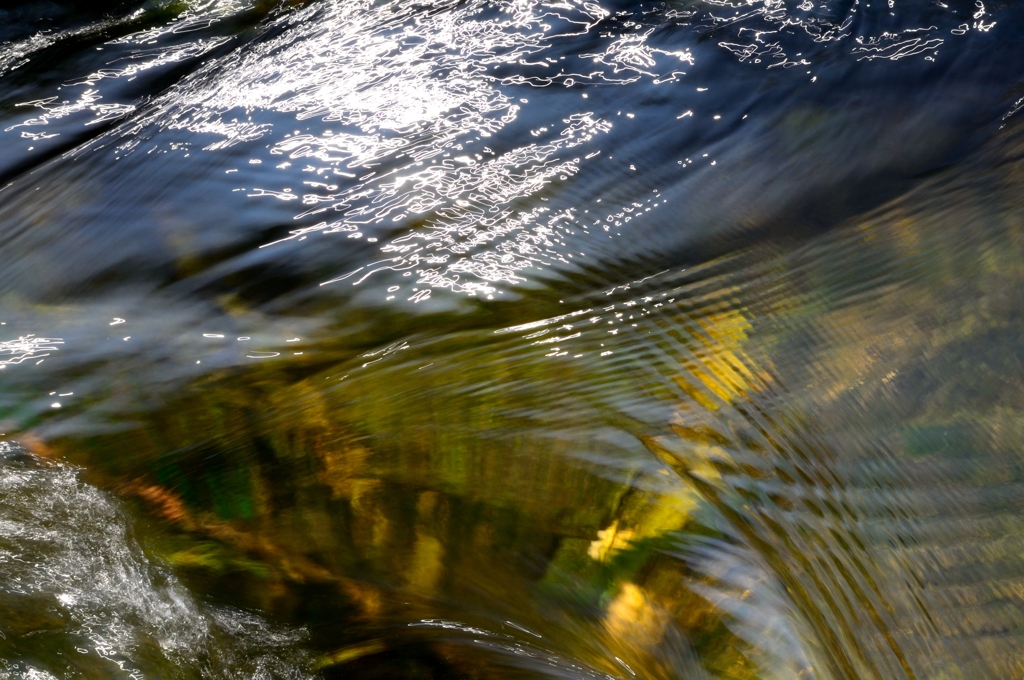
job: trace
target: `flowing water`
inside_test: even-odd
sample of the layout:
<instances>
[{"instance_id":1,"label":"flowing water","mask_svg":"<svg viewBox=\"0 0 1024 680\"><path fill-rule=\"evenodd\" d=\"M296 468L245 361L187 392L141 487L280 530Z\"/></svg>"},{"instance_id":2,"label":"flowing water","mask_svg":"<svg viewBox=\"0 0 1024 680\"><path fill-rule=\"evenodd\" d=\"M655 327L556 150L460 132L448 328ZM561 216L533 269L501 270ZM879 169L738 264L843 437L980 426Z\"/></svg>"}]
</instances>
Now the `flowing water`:
<instances>
[{"instance_id":1,"label":"flowing water","mask_svg":"<svg viewBox=\"0 0 1024 680\"><path fill-rule=\"evenodd\" d=\"M1024 112L1024 7L995 0L535 0L113 0L0 2L0 678L935 678L1024 678Z\"/></svg>"}]
</instances>

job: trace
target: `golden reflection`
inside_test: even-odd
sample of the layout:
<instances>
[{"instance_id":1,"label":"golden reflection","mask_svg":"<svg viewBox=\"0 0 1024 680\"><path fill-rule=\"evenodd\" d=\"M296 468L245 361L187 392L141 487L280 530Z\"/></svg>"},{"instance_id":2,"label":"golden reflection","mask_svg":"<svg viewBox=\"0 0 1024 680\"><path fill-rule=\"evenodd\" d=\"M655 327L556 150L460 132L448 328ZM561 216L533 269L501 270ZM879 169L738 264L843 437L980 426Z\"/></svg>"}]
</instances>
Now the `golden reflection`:
<instances>
[{"instance_id":1,"label":"golden reflection","mask_svg":"<svg viewBox=\"0 0 1024 680\"><path fill-rule=\"evenodd\" d=\"M634 650L630 657L635 656L637 652L649 651L662 640L668 620L668 613L649 599L642 589L631 583L625 583L620 587L618 592L609 604L606 611L605 625L608 633L618 644L625 648Z\"/></svg>"},{"instance_id":2,"label":"golden reflection","mask_svg":"<svg viewBox=\"0 0 1024 680\"><path fill-rule=\"evenodd\" d=\"M344 664L364 656L376 654L386 650L386 645L383 640L373 640L368 642L352 645L342 648L324 656L318 665L321 669L330 666Z\"/></svg>"}]
</instances>

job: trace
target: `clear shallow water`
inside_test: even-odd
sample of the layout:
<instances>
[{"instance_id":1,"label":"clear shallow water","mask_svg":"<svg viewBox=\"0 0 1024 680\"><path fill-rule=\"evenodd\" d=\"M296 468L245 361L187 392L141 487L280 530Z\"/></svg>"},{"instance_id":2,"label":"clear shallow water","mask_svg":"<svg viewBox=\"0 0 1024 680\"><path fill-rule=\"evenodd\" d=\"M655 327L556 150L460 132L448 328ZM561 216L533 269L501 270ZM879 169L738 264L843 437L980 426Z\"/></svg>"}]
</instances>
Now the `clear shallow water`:
<instances>
[{"instance_id":1,"label":"clear shallow water","mask_svg":"<svg viewBox=\"0 0 1024 680\"><path fill-rule=\"evenodd\" d=\"M1020 671L1020 267L1019 8L982 3L481 3L310 3L112 4L97 11L50 3L3 7L0 53L0 308L5 545L3 659L11 676L272 677L1017 677Z\"/></svg>"}]
</instances>

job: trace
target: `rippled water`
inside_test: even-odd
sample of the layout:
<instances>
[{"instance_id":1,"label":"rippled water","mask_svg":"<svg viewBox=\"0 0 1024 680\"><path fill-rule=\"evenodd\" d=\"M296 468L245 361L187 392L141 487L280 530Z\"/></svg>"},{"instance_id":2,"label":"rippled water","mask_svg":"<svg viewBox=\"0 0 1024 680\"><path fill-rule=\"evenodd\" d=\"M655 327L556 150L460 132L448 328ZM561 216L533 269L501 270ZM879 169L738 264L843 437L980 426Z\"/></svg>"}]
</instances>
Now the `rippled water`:
<instances>
[{"instance_id":1,"label":"rippled water","mask_svg":"<svg viewBox=\"0 0 1024 680\"><path fill-rule=\"evenodd\" d=\"M674 0L665 2L127 1L84 5L63 1L0 4L0 677L819 678L1008 678L1024 676L1024 401L1021 358L1024 323L1024 166L1022 9L1009 3L914 0Z\"/></svg>"}]
</instances>

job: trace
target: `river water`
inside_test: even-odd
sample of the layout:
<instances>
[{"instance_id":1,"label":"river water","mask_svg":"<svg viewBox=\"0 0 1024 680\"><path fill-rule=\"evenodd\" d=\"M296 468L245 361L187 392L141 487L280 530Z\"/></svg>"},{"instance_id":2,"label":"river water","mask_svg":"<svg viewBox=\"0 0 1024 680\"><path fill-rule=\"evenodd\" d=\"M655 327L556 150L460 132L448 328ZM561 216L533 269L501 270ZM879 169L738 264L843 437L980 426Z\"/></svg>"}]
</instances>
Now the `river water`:
<instances>
[{"instance_id":1,"label":"river water","mask_svg":"<svg viewBox=\"0 0 1024 680\"><path fill-rule=\"evenodd\" d=\"M1014 678L1024 676L1024 136L1024 7L983 0L612 0L408 2L404 0L169 0L33 1L0 4L0 678L58 678Z\"/></svg>"}]
</instances>

